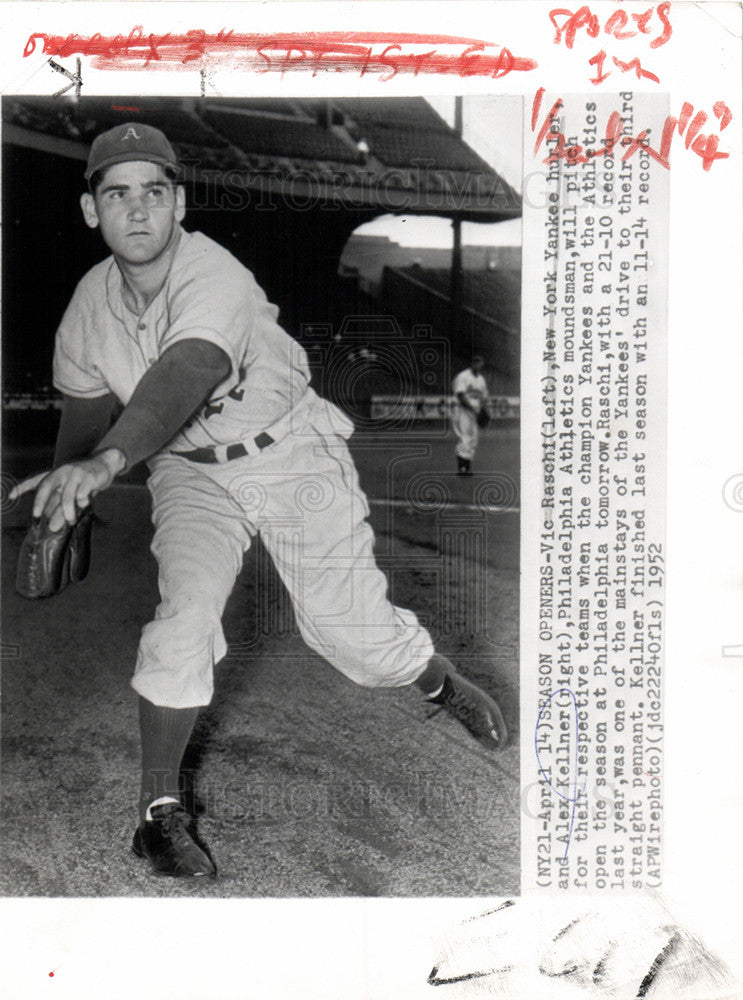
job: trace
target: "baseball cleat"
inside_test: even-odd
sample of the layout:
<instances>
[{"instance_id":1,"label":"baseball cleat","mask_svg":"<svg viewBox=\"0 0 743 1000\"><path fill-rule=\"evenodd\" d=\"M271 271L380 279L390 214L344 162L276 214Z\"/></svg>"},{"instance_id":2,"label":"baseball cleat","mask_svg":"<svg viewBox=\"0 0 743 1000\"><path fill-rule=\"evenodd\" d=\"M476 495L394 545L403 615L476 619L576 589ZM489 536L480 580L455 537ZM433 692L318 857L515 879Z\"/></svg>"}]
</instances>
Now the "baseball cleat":
<instances>
[{"instance_id":1,"label":"baseball cleat","mask_svg":"<svg viewBox=\"0 0 743 1000\"><path fill-rule=\"evenodd\" d=\"M507 744L507 730L500 710L496 702L477 686L456 672L450 670L445 676L441 693L427 700L443 707L454 717L464 724L478 741L488 749L501 750Z\"/></svg>"},{"instance_id":2,"label":"baseball cleat","mask_svg":"<svg viewBox=\"0 0 743 1000\"><path fill-rule=\"evenodd\" d=\"M206 853L198 846L189 830L192 820L184 808L177 802L168 802L151 809L152 820L144 820L135 832L132 845L133 852L139 857L145 857L156 876L216 877L216 868Z\"/></svg>"}]
</instances>

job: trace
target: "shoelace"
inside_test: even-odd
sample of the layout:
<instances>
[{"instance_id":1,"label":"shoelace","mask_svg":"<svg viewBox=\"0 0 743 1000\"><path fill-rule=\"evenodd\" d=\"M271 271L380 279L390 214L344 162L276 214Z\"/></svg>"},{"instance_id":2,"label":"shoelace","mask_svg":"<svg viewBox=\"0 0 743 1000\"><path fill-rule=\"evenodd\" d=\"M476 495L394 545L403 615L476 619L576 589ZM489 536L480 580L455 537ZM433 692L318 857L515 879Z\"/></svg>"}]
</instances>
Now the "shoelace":
<instances>
[{"instance_id":1,"label":"shoelace","mask_svg":"<svg viewBox=\"0 0 743 1000\"><path fill-rule=\"evenodd\" d=\"M169 813L165 816L160 818L156 821L161 827L163 835L171 839L178 844L192 844L192 839L185 828L187 821L187 815L184 810L180 809Z\"/></svg>"},{"instance_id":2,"label":"shoelace","mask_svg":"<svg viewBox=\"0 0 743 1000\"><path fill-rule=\"evenodd\" d=\"M449 707L453 714L462 721L477 721L477 712L474 707L463 694L454 691L448 695L446 702L444 707Z\"/></svg>"},{"instance_id":3,"label":"shoelace","mask_svg":"<svg viewBox=\"0 0 743 1000\"><path fill-rule=\"evenodd\" d=\"M466 696L460 692L453 691L448 694L445 704L441 707L449 707L453 715L466 725L474 735L478 736L486 732L496 741L500 742L500 735L494 727L488 725L487 718L480 715L476 707L469 702Z\"/></svg>"}]
</instances>

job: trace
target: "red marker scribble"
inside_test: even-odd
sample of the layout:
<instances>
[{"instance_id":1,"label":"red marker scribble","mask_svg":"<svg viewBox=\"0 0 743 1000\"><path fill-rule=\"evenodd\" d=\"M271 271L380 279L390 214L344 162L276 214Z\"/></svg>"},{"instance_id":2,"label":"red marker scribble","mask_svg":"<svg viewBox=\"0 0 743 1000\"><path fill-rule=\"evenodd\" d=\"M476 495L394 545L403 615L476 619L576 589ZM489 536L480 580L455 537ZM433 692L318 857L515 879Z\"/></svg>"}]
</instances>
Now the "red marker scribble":
<instances>
[{"instance_id":1,"label":"red marker scribble","mask_svg":"<svg viewBox=\"0 0 743 1000\"><path fill-rule=\"evenodd\" d=\"M603 34L621 43L623 55L632 39L647 43L649 49L653 50L667 43L671 38L673 29L668 15L672 4L667 0L640 13L628 13L621 7L614 10L607 18L603 25ZM602 21L586 4L574 11L567 8L553 8L548 14L555 32L553 39L555 45L564 44L567 49L572 50L582 31L588 38L597 39L602 31ZM624 73L634 70L639 80L646 79L660 84L659 76L642 66L639 56L635 55L627 60L612 55L613 64ZM595 75L589 79L594 86L603 83L611 74L613 70L604 71L604 64L607 59L607 52L602 48L588 60L588 65L596 67ZM641 36L655 35L651 41Z\"/></svg>"},{"instance_id":2,"label":"red marker scribble","mask_svg":"<svg viewBox=\"0 0 743 1000\"><path fill-rule=\"evenodd\" d=\"M611 75L611 71L607 72L603 71L606 58L606 53L603 49L588 60L589 64L596 66L596 75L590 79L590 82L595 85L601 83Z\"/></svg>"},{"instance_id":3,"label":"red marker scribble","mask_svg":"<svg viewBox=\"0 0 743 1000\"><path fill-rule=\"evenodd\" d=\"M660 82L659 77L651 72L642 67L638 58L634 58L628 62L621 61L617 57L613 57L614 64L623 72L628 72L634 69L638 79L649 79L656 83Z\"/></svg>"},{"instance_id":4,"label":"red marker scribble","mask_svg":"<svg viewBox=\"0 0 743 1000\"><path fill-rule=\"evenodd\" d=\"M614 10L607 19L604 25L604 33L621 41L637 37L641 34L650 34L656 31L660 32L649 43L650 48L657 48L668 42L672 34L672 26L668 16L672 4L666 0L655 8L650 8L641 14L633 13L629 15L621 8ZM584 28L590 38L597 38L601 30L601 22L598 16L592 12L589 6L583 5L575 11L565 8L555 8L548 13L555 31L553 43L558 45L564 42L568 49L572 49L579 31ZM637 30L631 25L631 20L635 22Z\"/></svg>"},{"instance_id":5,"label":"red marker scribble","mask_svg":"<svg viewBox=\"0 0 743 1000\"><path fill-rule=\"evenodd\" d=\"M713 106L713 112L720 121L720 131L724 130L730 123L732 119L732 112L724 102L718 101Z\"/></svg>"},{"instance_id":6,"label":"red marker scribble","mask_svg":"<svg viewBox=\"0 0 743 1000\"><path fill-rule=\"evenodd\" d=\"M623 130L624 123L618 111L614 111L608 116L604 145L600 149L586 148L579 144L568 145L566 138L558 126L558 114L563 105L563 98L558 98L545 116L538 131L537 126L545 88L539 88L535 95L532 107L531 128L537 135L534 148L535 156L545 140L554 144L543 162L550 165L564 160L568 166L584 164L599 156L618 155L619 147L625 147L620 160L626 162L639 150L666 169L670 169L670 154L675 133L684 138L684 147L700 157L704 171L709 171L714 162L729 157L729 153L719 151L719 136L712 133L707 135L700 132L709 118L703 110L694 114L694 106L685 101L678 118L669 114L665 119L659 149L654 149L650 144L647 130L643 129L636 136L624 135ZM717 116L728 125L733 115L723 102L716 102Z\"/></svg>"},{"instance_id":7,"label":"red marker scribble","mask_svg":"<svg viewBox=\"0 0 743 1000\"><path fill-rule=\"evenodd\" d=\"M93 68L108 70L138 68L193 69L208 62L210 66L220 62L232 69L254 70L261 73L297 71L326 72L351 71L362 75L381 71L380 80L386 81L399 74L442 74L463 77L501 78L511 72L526 72L538 67L535 59L515 55L506 47L479 39L445 35L384 32L335 32L248 34L224 29L213 35L199 29L179 34L146 34L141 26L136 26L126 35L55 35L39 32L30 35L23 50L24 59L40 49L45 56L61 58L75 55L91 57Z\"/></svg>"}]
</instances>

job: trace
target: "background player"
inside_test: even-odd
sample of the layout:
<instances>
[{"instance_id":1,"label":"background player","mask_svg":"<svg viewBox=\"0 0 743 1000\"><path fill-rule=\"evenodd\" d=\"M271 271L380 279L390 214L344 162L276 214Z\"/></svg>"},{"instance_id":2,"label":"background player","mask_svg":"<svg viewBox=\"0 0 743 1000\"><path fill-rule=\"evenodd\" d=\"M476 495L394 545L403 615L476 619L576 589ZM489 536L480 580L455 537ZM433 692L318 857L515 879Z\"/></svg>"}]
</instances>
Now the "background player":
<instances>
[{"instance_id":1,"label":"background player","mask_svg":"<svg viewBox=\"0 0 743 1000\"><path fill-rule=\"evenodd\" d=\"M484 362L482 356L474 356L469 367L458 374L453 381L453 392L456 397L452 421L452 426L457 439L455 452L458 460L458 475L471 475L471 463L475 455L479 438L478 415L485 411L488 395L487 383L482 373Z\"/></svg>"},{"instance_id":2,"label":"background player","mask_svg":"<svg viewBox=\"0 0 743 1000\"><path fill-rule=\"evenodd\" d=\"M214 861L197 843L191 820L179 802L179 767L200 707L209 703L213 690L213 667L227 652L220 618L253 536L259 532L290 595L300 630L307 643L353 681L369 687L417 684L429 699L443 705L485 745L497 749L506 743L505 727L497 705L438 653L413 613L388 602L386 579L376 566L367 506L345 440L353 430L350 420L311 390L305 351L276 323L277 311L242 264L206 236L184 231L185 191L176 182L178 168L172 147L160 130L132 122L100 134L91 146L81 207L87 226L98 229L113 255L91 269L79 283L56 335L53 381L64 397L53 471L21 484L14 496L38 486L32 513L48 517L51 530L73 523L92 498L140 460L148 460L155 530L152 549L159 567L160 602L153 620L142 630L132 684L139 697L142 767L140 818L132 848L160 875L215 875ZM301 514L301 532L286 533L281 525ZM303 505L308 485L323 501Z\"/></svg>"}]
</instances>

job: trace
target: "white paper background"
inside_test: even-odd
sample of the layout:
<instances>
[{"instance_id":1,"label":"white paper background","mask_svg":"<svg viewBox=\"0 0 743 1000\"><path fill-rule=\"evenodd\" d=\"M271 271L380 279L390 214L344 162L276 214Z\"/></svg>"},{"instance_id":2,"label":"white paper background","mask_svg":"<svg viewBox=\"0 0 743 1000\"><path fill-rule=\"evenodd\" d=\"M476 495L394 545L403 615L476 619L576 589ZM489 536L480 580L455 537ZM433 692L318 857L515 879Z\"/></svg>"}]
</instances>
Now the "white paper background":
<instances>
[{"instance_id":1,"label":"white paper background","mask_svg":"<svg viewBox=\"0 0 743 1000\"><path fill-rule=\"evenodd\" d=\"M740 717L743 662L743 617L741 613L741 488L730 477L743 475L743 347L741 305L740 5L732 3L673 3L673 38L659 50L631 52L661 78L661 86L613 74L600 90L659 89L669 92L672 114L685 100L708 112L721 99L733 110L733 122L721 135L721 147L732 154L705 173L698 158L675 143L671 158L670 296L669 301L668 622L666 656L665 892L677 914L735 963L740 952L743 881L740 859L741 799L738 763L743 760ZM483 900L308 900L304 901L34 900L1 900L3 957L0 990L5 998L129 998L140 994L183 998L412 998L432 995L424 981L434 958L435 940L449 924L484 907ZM399 76L387 83L349 73L309 77L215 73L212 80L222 95L356 92L372 95L464 93L525 93L529 105L538 85L577 94L591 89L589 58L608 41L580 35L572 51L552 43L551 4L504 2L462 3L200 4L2 3L1 80L3 93L52 93L63 83L39 54L22 60L24 44L31 32L125 33L137 23L152 31L234 28L241 31L406 30L478 36L539 60L539 70L494 80ZM200 93L198 72L96 73L84 68L84 93ZM605 18L618 5L596 2L591 9ZM624 6L641 13L649 2Z\"/></svg>"}]
</instances>

